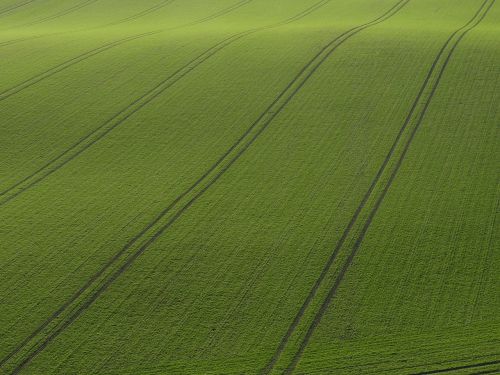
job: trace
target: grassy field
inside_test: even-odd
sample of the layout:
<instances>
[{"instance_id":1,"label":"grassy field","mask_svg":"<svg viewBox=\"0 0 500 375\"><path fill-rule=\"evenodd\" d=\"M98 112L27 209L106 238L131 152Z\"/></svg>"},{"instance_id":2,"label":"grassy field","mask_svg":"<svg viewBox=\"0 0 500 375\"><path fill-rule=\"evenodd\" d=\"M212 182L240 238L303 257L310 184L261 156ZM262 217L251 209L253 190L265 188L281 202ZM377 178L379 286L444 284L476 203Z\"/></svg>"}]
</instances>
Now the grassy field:
<instances>
[{"instance_id":1,"label":"grassy field","mask_svg":"<svg viewBox=\"0 0 500 375\"><path fill-rule=\"evenodd\" d=\"M498 220L500 143L500 4L489 0L0 0L0 374L365 374L500 373L499 224Z\"/></svg>"}]
</instances>

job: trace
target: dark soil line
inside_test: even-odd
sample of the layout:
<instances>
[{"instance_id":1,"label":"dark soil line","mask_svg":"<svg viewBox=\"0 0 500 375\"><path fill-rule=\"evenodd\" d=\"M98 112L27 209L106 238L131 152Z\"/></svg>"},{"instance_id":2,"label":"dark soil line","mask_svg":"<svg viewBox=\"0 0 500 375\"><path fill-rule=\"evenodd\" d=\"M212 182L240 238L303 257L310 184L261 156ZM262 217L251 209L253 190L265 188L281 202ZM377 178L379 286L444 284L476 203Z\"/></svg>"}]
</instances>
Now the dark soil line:
<instances>
[{"instance_id":1,"label":"dark soil line","mask_svg":"<svg viewBox=\"0 0 500 375\"><path fill-rule=\"evenodd\" d=\"M56 319L72 304L100 277L128 250L142 237L164 217L168 214L177 203L190 193L208 177L227 157L248 135L262 119L266 114L279 100L283 95L283 91L278 97L258 119L213 165L197 180L186 190L182 193L152 221L139 233L135 236L117 253L95 274L88 280L86 284L82 287L41 325L18 345L13 351L0 361L0 368L9 360L20 351L33 339L39 334L52 322ZM279 24L280 25L288 24L308 15L320 7L315 5ZM297 76L284 90L288 90L298 78ZM323 0L316 4L324 5L330 0ZM304 68L299 74L303 74ZM191 206L194 200L188 204ZM182 212L187 208L186 206ZM256 136L252 142L256 139Z\"/></svg>"},{"instance_id":2,"label":"dark soil line","mask_svg":"<svg viewBox=\"0 0 500 375\"><path fill-rule=\"evenodd\" d=\"M291 336L297 327L316 293L327 274L339 252L342 245L356 221L356 220L369 197L365 198L355 212L334 251L328 260L319 277L316 281L307 297L286 333L279 345L273 356L261 373L266 374L270 372L276 363ZM400 1L390 10L378 19L362 26L364 28L359 31L382 22L391 17L404 7L410 0ZM375 183L370 186L370 191L374 189ZM381 18L386 17L388 18L381 19ZM394 11L391 15L390 13Z\"/></svg>"},{"instance_id":3,"label":"dark soil line","mask_svg":"<svg viewBox=\"0 0 500 375\"><path fill-rule=\"evenodd\" d=\"M7 89L0 93L0 101L4 100L34 85L47 78L68 68L93 56L129 41L152 35L159 33L159 31L154 31L127 37L116 41L111 42L86 52L70 59L43 72L8 89Z\"/></svg>"},{"instance_id":4,"label":"dark soil line","mask_svg":"<svg viewBox=\"0 0 500 375\"><path fill-rule=\"evenodd\" d=\"M89 308L108 287L123 273L131 266L136 259L146 251L148 247L156 241L166 230L214 184L219 180L222 176L244 153L259 137L275 118L298 92L312 75L332 53L338 47L347 39L341 39L348 31L331 42L306 65L286 88L280 94L270 106L233 146L214 164L206 174L197 181L193 188L203 181L203 179L219 166L224 160L244 139L261 121L267 114L272 113L268 120L265 121L263 125L226 165L192 198L164 225L157 230L153 236L125 261L123 265L103 283L91 297L77 309L71 315L63 324L48 336L16 369L13 374L17 373L24 367L50 343L55 338L79 317L85 310ZM307 68L320 58L323 52L336 41L341 40L327 55L320 59L319 64L314 67L309 73L305 73ZM287 96L282 104L278 106L275 111L271 111L300 78L304 74L306 75L305 79ZM189 193L192 189L191 188L180 196L178 200ZM151 228L162 217L158 217L155 223L150 223ZM410 0L402 0L407 3ZM174 203L168 207L174 207Z\"/></svg>"},{"instance_id":5,"label":"dark soil line","mask_svg":"<svg viewBox=\"0 0 500 375\"><path fill-rule=\"evenodd\" d=\"M442 369L414 373L411 375L423 375L443 373L456 371L470 369L493 365L500 364L500 360L496 360L494 361L484 362L475 364L453 367ZM494 369L492 370L487 370L476 373L477 374L483 374L494 373L495 371L499 371L499 369Z\"/></svg>"},{"instance_id":6,"label":"dark soil line","mask_svg":"<svg viewBox=\"0 0 500 375\"><path fill-rule=\"evenodd\" d=\"M254 32L260 31L262 29L255 29L235 34L214 45L200 55L193 59L140 97L135 100L113 116L100 126L81 138L75 143L59 155L52 159L35 171L21 180L0 192L0 198L43 171L62 158L111 122L128 111L132 107L152 93L198 60L207 55L209 56L191 67L189 71L177 79L174 83L198 66L214 54L240 38ZM33 79L24 82L20 86L30 81L30 83L21 87L15 92L10 92L12 88L0 94L0 101L14 94L39 82L44 79L73 65L104 51L129 41L159 33L163 31L154 31L126 38L95 49L84 54L78 56L48 71L37 76L35 81L31 82ZM0 207L6 203L33 186L60 168L65 164L74 159L78 155L74 155L69 159L63 162L63 164L48 172L39 179L15 193L15 194L4 200L0 200ZM103 135L78 152L79 154L102 138L113 129L144 106L143 105L116 124ZM170 86L170 85L147 101L146 105ZM308 14L302 14L302 17ZM232 9L235 9L233 5Z\"/></svg>"},{"instance_id":7,"label":"dark soil line","mask_svg":"<svg viewBox=\"0 0 500 375\"><path fill-rule=\"evenodd\" d=\"M4 30L12 29L15 28L31 26L56 19L62 17L66 15L74 12L89 5L98 1L100 0L84 0L83 2L67 9L59 12L50 16L45 17L25 24L19 25L14 26Z\"/></svg>"},{"instance_id":8,"label":"dark soil line","mask_svg":"<svg viewBox=\"0 0 500 375\"><path fill-rule=\"evenodd\" d=\"M305 336L300 346L291 363L284 373L289 374L294 370L312 335L325 313L336 293L363 240L370 226L372 221L392 184L401 166L413 140L421 124L439 84L446 68L456 48L465 35L482 21L496 0L485 0L473 18L465 25L451 35L438 55L431 69L429 76L431 76L444 51L451 41L454 36L461 31L463 31L451 48L432 87L431 92L425 103L423 110L420 113L416 124L399 158L395 167L380 196L377 200L357 240L356 241L346 262L341 269L333 285L307 331ZM381 175L389 161L396 145L394 145L382 166L381 171L377 176ZM485 12L481 16L480 14L489 1L490 3ZM399 134L396 143L399 141ZM376 177L377 181L381 177ZM369 196L373 190L371 189Z\"/></svg>"},{"instance_id":9,"label":"dark soil line","mask_svg":"<svg viewBox=\"0 0 500 375\"><path fill-rule=\"evenodd\" d=\"M117 21L106 25L107 26L112 26L132 21L136 20L150 14L155 12L165 7L170 4L176 0L164 0L163 2L140 12L138 13Z\"/></svg>"},{"instance_id":10,"label":"dark soil line","mask_svg":"<svg viewBox=\"0 0 500 375\"><path fill-rule=\"evenodd\" d=\"M27 5L37 0L30 0L19 4L2 9L0 12L1 17L12 11Z\"/></svg>"},{"instance_id":11,"label":"dark soil line","mask_svg":"<svg viewBox=\"0 0 500 375\"><path fill-rule=\"evenodd\" d=\"M244 0L241 2L219 11L209 16L191 23L172 28L165 30L159 30L142 33L122 38L95 48L70 59L47 70L0 93L0 101L4 100L21 91L28 88L41 81L74 65L98 54L125 43L131 41L145 37L155 35L163 32L199 24L213 19L226 14L237 9L253 0ZM11 42L27 40L28 39L40 38L41 36L37 37L31 38L23 38L16 40L0 43L0 46L11 44Z\"/></svg>"},{"instance_id":12,"label":"dark soil line","mask_svg":"<svg viewBox=\"0 0 500 375\"><path fill-rule=\"evenodd\" d=\"M110 132L151 101L182 78L188 73L219 51L241 38L256 32L291 23L304 17L316 10L331 0L322 0L322 1L285 21L281 22L277 24L257 29L253 29L233 35L216 44L188 63L143 95L130 104L100 126L81 138L74 144L56 157L52 159L37 170L0 193L0 197L10 192L60 160L70 152L82 144L93 135L117 118L125 113L138 103L181 72L189 66L190 70L177 78L174 82L155 94L144 103L135 109L108 129L98 137L87 144L81 149L57 166L50 170L28 185L24 187L6 199L0 201L0 207L37 184L64 166L107 135ZM190 66L200 59L197 64Z\"/></svg>"},{"instance_id":13,"label":"dark soil line","mask_svg":"<svg viewBox=\"0 0 500 375\"><path fill-rule=\"evenodd\" d=\"M92 146L104 138L108 134L122 124L134 114L139 111L152 101L198 66L231 43L241 38L240 36L222 44L224 42L217 43L218 49L211 48L192 60L152 89L137 99L100 126L80 139L76 143L33 173L1 193L0 196L4 195L35 176L39 173L44 171L46 172L30 183L6 198L0 201L0 207L4 205L26 191L30 189L46 178L51 175L76 158ZM110 127L98 136L87 143L83 143L89 138L121 116L124 115ZM67 158L62 158L75 149L82 144L82 148ZM53 168L46 171L46 169L60 160L62 161ZM193 66L189 66L192 62L196 62ZM186 72L181 71L187 68ZM169 79L174 81L169 83ZM166 87L162 87L165 83ZM195 61L200 58L200 61Z\"/></svg>"}]
</instances>

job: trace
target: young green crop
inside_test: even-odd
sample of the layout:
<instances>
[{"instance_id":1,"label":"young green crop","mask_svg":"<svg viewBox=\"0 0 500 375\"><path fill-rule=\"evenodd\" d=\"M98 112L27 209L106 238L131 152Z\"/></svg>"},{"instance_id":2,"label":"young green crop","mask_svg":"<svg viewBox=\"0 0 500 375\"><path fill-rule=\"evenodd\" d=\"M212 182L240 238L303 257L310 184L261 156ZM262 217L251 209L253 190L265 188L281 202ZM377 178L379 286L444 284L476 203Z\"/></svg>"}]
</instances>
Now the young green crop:
<instances>
[{"instance_id":1,"label":"young green crop","mask_svg":"<svg viewBox=\"0 0 500 375\"><path fill-rule=\"evenodd\" d=\"M493 371L498 367L497 268L498 146L500 54L497 47L500 9L494 0L321 0L51 1L0 0L0 71L0 301L0 374L170 374L339 373L420 373L438 370Z\"/></svg>"}]
</instances>

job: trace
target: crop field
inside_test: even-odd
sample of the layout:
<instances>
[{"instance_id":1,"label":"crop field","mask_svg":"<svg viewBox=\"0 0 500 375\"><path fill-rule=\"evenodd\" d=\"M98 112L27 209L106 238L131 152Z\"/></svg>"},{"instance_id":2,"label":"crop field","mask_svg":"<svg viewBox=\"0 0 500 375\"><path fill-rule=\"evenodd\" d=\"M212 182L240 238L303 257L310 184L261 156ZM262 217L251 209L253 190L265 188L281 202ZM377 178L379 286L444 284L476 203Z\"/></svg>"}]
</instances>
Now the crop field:
<instances>
[{"instance_id":1,"label":"crop field","mask_svg":"<svg viewBox=\"0 0 500 375\"><path fill-rule=\"evenodd\" d=\"M47 375L291 374L500 374L500 168L500 4L495 0L0 0L0 374Z\"/></svg>"}]
</instances>

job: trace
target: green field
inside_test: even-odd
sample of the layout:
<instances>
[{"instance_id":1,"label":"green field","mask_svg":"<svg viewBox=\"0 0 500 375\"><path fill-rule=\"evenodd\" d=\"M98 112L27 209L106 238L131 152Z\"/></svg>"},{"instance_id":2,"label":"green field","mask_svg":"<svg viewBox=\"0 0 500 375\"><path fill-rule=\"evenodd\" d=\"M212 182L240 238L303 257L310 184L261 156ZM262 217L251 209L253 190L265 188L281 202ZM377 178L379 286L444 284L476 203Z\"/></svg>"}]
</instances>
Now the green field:
<instances>
[{"instance_id":1,"label":"green field","mask_svg":"<svg viewBox=\"0 0 500 375\"><path fill-rule=\"evenodd\" d=\"M500 3L489 0L0 0L0 374L128 375L205 374L500 374L500 227L497 218L500 196Z\"/></svg>"}]
</instances>

